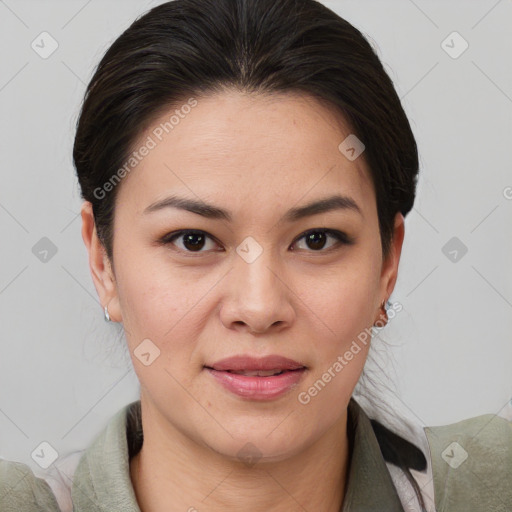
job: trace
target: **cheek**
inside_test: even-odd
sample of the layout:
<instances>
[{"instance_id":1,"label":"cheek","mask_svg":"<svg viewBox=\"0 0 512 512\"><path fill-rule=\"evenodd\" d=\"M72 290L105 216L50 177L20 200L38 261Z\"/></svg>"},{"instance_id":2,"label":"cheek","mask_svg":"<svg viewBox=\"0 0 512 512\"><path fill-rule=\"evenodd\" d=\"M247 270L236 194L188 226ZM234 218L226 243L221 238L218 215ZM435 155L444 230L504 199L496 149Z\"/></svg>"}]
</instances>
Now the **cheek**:
<instances>
[{"instance_id":1,"label":"cheek","mask_svg":"<svg viewBox=\"0 0 512 512\"><path fill-rule=\"evenodd\" d=\"M158 249L147 247L141 242L126 243L120 236L117 248L119 253L116 263L116 272L119 276L118 281L118 289L120 300L129 316L136 320L141 320L153 322L156 317L162 321L171 316L173 311L177 309L182 302L181 298L186 299L183 293L187 291L179 281L179 270L173 268L171 263L167 264ZM167 312L165 316L161 316L163 312ZM176 300L179 295L180 301Z\"/></svg>"},{"instance_id":2,"label":"cheek","mask_svg":"<svg viewBox=\"0 0 512 512\"><path fill-rule=\"evenodd\" d=\"M361 257L342 268L337 268L336 272L323 281L314 295L310 295L310 311L306 315L318 325L320 330L315 334L314 366L308 379L297 398L300 406L312 416L322 417L325 423L335 422L341 413L343 404L347 404L363 370L371 343L371 327L374 321L376 296L378 292L378 271L365 259ZM313 310L318 315L311 315ZM320 423L316 428L321 429Z\"/></svg>"},{"instance_id":3,"label":"cheek","mask_svg":"<svg viewBox=\"0 0 512 512\"><path fill-rule=\"evenodd\" d=\"M150 273L140 269L137 273L123 276L123 286L120 292L120 300L123 311L123 318L127 318L126 337L134 368L142 387L150 391L150 395L160 396L163 401L170 388L177 393L181 392L177 381L187 388L191 385L191 378L196 371L191 364L191 357L196 349L196 342L203 327L194 315L195 294L183 289L179 281L162 275L153 268ZM151 361L144 361L143 353L149 353Z\"/></svg>"},{"instance_id":4,"label":"cheek","mask_svg":"<svg viewBox=\"0 0 512 512\"><path fill-rule=\"evenodd\" d=\"M379 270L377 264L368 257L354 253L353 257L320 278L315 274L307 278L300 278L303 286L300 295L307 307L303 313L313 319L317 317L316 322L323 333L320 337L327 346L340 350L360 333L373 324L376 315L374 304L378 302L377 295L379 291ZM327 354L332 357L332 350L327 350Z\"/></svg>"},{"instance_id":5,"label":"cheek","mask_svg":"<svg viewBox=\"0 0 512 512\"><path fill-rule=\"evenodd\" d=\"M181 284L174 279L169 267L151 257L152 250L138 251L132 246L127 246L124 251L121 243L119 243L119 253L123 253L116 262L117 288L125 326L130 344L139 343L138 338L154 338L157 344L162 334L172 328L173 320L178 316L186 301Z\"/></svg>"},{"instance_id":6,"label":"cheek","mask_svg":"<svg viewBox=\"0 0 512 512\"><path fill-rule=\"evenodd\" d=\"M155 367L161 366L181 374L190 362L194 352L197 348L195 340L199 340L212 312L206 311L208 292L212 290L219 278L216 272L198 274L188 269L182 269L174 263L167 261L156 249L137 252L131 248L126 254L130 256L119 261L118 276L118 290L128 344L132 355L134 351L144 339L149 339L160 349L160 356L155 362ZM135 365L140 366L135 359Z\"/></svg>"}]
</instances>

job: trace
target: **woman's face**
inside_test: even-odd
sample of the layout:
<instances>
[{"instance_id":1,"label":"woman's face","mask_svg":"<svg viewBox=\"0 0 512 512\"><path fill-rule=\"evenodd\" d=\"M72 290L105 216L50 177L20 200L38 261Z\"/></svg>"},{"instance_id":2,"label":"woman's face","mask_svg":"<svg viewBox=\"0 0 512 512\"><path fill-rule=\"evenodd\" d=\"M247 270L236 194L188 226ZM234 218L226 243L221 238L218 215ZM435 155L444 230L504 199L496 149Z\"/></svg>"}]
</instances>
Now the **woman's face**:
<instances>
[{"instance_id":1,"label":"woman's face","mask_svg":"<svg viewBox=\"0 0 512 512\"><path fill-rule=\"evenodd\" d=\"M374 189L363 156L350 160L337 148L351 132L335 113L309 96L289 93L271 96L245 95L231 90L213 96L197 97L191 108L175 106L148 127L132 149L150 148L139 152L140 162L121 182L115 210L113 257L115 276L110 285L108 264L93 276L103 305L108 304L112 319L123 323L135 371L140 381L143 406L168 429L226 456L235 456L246 446L272 461L286 458L313 444L343 417L352 392L363 369L370 342L361 335L379 318L379 305L393 290L403 234L403 218L398 214L395 240L389 258L383 261ZM239 355L257 360L276 355L296 362L300 368L293 370L277 359L265 366L285 371L280 376L236 375L228 369L247 372L258 369L258 361L243 360L220 367L219 361ZM195 212L176 206L150 207L172 197L204 205ZM330 200L327 209L304 207L323 200Z\"/></svg>"}]
</instances>

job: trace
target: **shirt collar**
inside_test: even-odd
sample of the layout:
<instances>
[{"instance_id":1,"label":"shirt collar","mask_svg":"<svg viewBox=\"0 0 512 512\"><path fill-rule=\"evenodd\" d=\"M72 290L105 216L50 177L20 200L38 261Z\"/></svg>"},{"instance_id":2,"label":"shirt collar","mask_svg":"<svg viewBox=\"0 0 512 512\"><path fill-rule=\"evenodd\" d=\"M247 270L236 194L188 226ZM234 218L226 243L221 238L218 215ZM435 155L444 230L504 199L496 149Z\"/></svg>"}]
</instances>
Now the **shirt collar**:
<instances>
[{"instance_id":1,"label":"shirt collar","mask_svg":"<svg viewBox=\"0 0 512 512\"><path fill-rule=\"evenodd\" d=\"M142 426L140 420L140 399L121 408L86 450L79 462L73 478L72 489L73 512L103 512L117 510L128 512L140 512L130 476L129 459L140 449L142 441ZM384 509L388 512L405 512L383 457L369 418L356 401L351 397L347 412L347 432L350 449L350 461L344 499L340 512L376 512ZM126 420L131 417L134 425Z\"/></svg>"},{"instance_id":2,"label":"shirt collar","mask_svg":"<svg viewBox=\"0 0 512 512\"><path fill-rule=\"evenodd\" d=\"M379 512L383 510L387 512L404 512L404 510L388 469L369 418L357 402L352 397L349 402L347 413L347 433L351 452L349 472L345 490L345 496L340 512Z\"/></svg>"}]
</instances>

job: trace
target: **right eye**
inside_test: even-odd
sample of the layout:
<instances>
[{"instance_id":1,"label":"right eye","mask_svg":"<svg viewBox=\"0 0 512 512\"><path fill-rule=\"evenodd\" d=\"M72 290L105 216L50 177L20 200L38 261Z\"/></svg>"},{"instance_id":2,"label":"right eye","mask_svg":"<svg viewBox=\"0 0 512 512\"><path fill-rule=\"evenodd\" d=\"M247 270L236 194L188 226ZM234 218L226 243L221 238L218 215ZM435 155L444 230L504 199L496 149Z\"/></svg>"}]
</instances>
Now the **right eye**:
<instances>
[{"instance_id":1,"label":"right eye","mask_svg":"<svg viewBox=\"0 0 512 512\"><path fill-rule=\"evenodd\" d=\"M212 241L214 246L216 244L213 240L213 238L203 231L197 230L181 230L176 232L172 232L165 235L158 241L164 245L173 244L180 250L184 252L194 253L207 252L202 250L205 246L208 246L208 240ZM175 244L175 240L179 240L181 243Z\"/></svg>"}]
</instances>

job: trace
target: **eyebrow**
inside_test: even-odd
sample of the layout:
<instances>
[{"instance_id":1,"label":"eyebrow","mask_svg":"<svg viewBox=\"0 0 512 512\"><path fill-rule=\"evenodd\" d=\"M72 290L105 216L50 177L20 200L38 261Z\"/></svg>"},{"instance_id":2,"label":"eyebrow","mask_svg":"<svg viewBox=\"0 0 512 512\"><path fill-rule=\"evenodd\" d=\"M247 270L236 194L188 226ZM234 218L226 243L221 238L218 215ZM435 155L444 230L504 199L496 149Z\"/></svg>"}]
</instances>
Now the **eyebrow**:
<instances>
[{"instance_id":1,"label":"eyebrow","mask_svg":"<svg viewBox=\"0 0 512 512\"><path fill-rule=\"evenodd\" d=\"M232 216L230 212L217 206L201 201L175 196L170 196L149 205L142 213L146 214L168 208L175 208L185 210L197 214L206 218L213 219L232 221ZM362 211L354 200L348 196L338 195L333 195L322 199L311 202L303 206L292 208L284 215L283 220L287 222L293 222L310 216L335 210L349 210L354 211L362 215Z\"/></svg>"}]
</instances>

